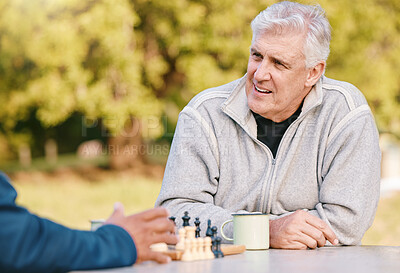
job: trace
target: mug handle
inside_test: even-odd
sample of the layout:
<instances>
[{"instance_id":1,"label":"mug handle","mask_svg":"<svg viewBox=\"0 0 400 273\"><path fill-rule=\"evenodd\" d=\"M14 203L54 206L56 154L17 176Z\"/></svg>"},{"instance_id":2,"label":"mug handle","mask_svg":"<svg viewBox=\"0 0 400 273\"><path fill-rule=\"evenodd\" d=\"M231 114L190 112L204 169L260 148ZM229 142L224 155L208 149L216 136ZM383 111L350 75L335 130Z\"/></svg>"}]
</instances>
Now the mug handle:
<instances>
[{"instance_id":1,"label":"mug handle","mask_svg":"<svg viewBox=\"0 0 400 273\"><path fill-rule=\"evenodd\" d=\"M234 221L232 220L228 220L224 222L221 227L221 234L224 239L228 241L233 241L233 239L226 236L223 231L224 226L230 222Z\"/></svg>"}]
</instances>

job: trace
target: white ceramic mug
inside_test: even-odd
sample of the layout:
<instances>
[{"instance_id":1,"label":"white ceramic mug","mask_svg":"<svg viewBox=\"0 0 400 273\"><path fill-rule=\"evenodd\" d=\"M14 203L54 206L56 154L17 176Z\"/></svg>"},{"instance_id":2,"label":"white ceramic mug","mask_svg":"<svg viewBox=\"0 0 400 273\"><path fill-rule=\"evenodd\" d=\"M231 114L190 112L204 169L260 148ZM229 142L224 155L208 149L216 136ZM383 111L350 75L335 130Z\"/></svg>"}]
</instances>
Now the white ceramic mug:
<instances>
[{"instance_id":1,"label":"white ceramic mug","mask_svg":"<svg viewBox=\"0 0 400 273\"><path fill-rule=\"evenodd\" d=\"M233 241L235 245L245 245L247 250L264 250L269 248L269 217L267 214L259 213L247 213L245 214L232 214L233 219L224 222L221 227L221 234L223 238L229 241ZM230 238L225 235L223 230L224 226L232 221L234 228L233 235L234 238Z\"/></svg>"},{"instance_id":2,"label":"white ceramic mug","mask_svg":"<svg viewBox=\"0 0 400 273\"><path fill-rule=\"evenodd\" d=\"M103 219L98 219L96 220L90 220L91 224L91 231L95 231L96 230L104 224L105 220Z\"/></svg>"}]
</instances>

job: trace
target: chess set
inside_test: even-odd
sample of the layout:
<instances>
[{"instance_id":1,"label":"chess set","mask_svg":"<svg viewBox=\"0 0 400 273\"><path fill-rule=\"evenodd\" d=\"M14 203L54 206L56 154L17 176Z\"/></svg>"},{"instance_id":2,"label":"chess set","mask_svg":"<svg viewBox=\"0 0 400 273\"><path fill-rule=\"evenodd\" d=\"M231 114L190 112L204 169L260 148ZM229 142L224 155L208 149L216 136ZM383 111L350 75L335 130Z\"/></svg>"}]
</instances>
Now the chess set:
<instances>
[{"instance_id":1,"label":"chess set","mask_svg":"<svg viewBox=\"0 0 400 273\"><path fill-rule=\"evenodd\" d=\"M217 234L217 227L215 226L211 227L211 221L209 218L207 225L207 229L204 237L200 236L201 229L200 228L200 222L199 217L196 217L194 222L195 226L190 226L189 222L190 218L187 210L182 218L183 222L183 226L178 232L179 242L175 245L167 245L164 243L152 244L151 250L161 252L169 256L173 260L189 262L191 261L206 260L218 258L222 258L227 255L239 254L245 252L245 246L243 245L221 244L222 239ZM173 216L169 219L175 223L176 217Z\"/></svg>"}]
</instances>

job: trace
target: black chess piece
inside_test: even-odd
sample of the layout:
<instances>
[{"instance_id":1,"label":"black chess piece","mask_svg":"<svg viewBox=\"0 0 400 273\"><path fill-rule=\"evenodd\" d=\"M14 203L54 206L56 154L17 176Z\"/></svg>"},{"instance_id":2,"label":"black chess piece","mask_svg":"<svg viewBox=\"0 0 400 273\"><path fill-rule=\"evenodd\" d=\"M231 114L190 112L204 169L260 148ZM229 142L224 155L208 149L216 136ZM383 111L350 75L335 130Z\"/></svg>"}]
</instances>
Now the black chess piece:
<instances>
[{"instance_id":1,"label":"black chess piece","mask_svg":"<svg viewBox=\"0 0 400 273\"><path fill-rule=\"evenodd\" d=\"M195 221L194 223L196 227L195 234L195 238L199 238L200 237L200 233L201 229L200 228L200 224L201 222L199 221L199 217L197 217L196 216Z\"/></svg>"},{"instance_id":2,"label":"black chess piece","mask_svg":"<svg viewBox=\"0 0 400 273\"><path fill-rule=\"evenodd\" d=\"M189 222L190 218L188 215L188 212L186 211L185 210L184 215L182 218L183 222L183 227L190 226Z\"/></svg>"},{"instance_id":3,"label":"black chess piece","mask_svg":"<svg viewBox=\"0 0 400 273\"><path fill-rule=\"evenodd\" d=\"M219 229L215 226L214 225L211 229L212 233L211 238L214 239L216 238L217 234L217 229Z\"/></svg>"},{"instance_id":4,"label":"black chess piece","mask_svg":"<svg viewBox=\"0 0 400 273\"><path fill-rule=\"evenodd\" d=\"M217 232L217 228L218 227L214 226L211 228L211 232L212 246L212 251L215 252L216 250L216 244Z\"/></svg>"},{"instance_id":5,"label":"black chess piece","mask_svg":"<svg viewBox=\"0 0 400 273\"><path fill-rule=\"evenodd\" d=\"M206 234L207 235L205 236L212 237L213 233L211 229L211 221L209 218L208 220Z\"/></svg>"},{"instance_id":6,"label":"black chess piece","mask_svg":"<svg viewBox=\"0 0 400 273\"><path fill-rule=\"evenodd\" d=\"M176 221L175 223L176 217L172 216L168 218L174 223L175 227L176 225Z\"/></svg>"},{"instance_id":7,"label":"black chess piece","mask_svg":"<svg viewBox=\"0 0 400 273\"><path fill-rule=\"evenodd\" d=\"M223 258L224 256L223 252L221 250L221 241L222 241L221 237L216 237L215 240L215 246L213 250L213 251L215 258Z\"/></svg>"}]
</instances>

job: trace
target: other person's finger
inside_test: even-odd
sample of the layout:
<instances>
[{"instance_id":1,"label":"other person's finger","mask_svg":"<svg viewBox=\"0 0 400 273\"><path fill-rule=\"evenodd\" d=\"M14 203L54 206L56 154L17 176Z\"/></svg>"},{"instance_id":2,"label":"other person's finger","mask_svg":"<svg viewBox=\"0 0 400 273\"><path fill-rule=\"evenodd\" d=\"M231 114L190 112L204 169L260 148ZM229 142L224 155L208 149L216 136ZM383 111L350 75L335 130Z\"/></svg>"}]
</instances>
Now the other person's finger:
<instances>
[{"instance_id":1,"label":"other person's finger","mask_svg":"<svg viewBox=\"0 0 400 273\"><path fill-rule=\"evenodd\" d=\"M166 219L169 215L169 211L165 208L161 207L157 207L149 210L147 210L138 214L139 215L144 219L142 220L148 221L161 217L166 217Z\"/></svg>"}]
</instances>

